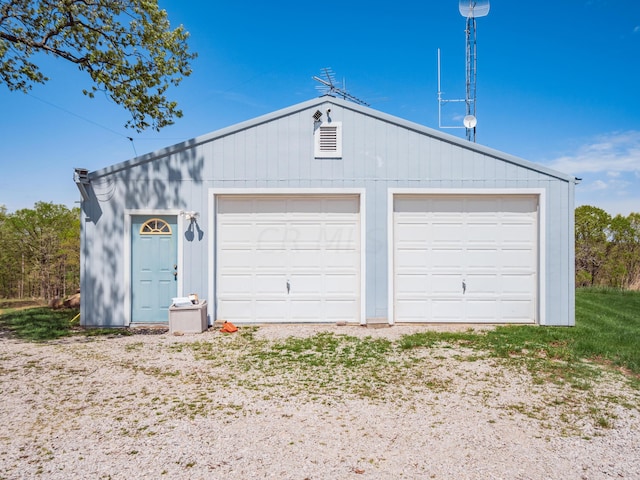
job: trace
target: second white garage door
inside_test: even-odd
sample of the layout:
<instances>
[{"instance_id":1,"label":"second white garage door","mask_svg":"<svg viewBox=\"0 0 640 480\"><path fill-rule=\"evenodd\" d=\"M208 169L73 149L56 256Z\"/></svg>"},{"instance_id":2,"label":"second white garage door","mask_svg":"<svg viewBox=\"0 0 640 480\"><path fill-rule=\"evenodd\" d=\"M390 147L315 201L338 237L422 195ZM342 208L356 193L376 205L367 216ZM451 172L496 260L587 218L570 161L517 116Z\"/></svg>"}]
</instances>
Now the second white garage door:
<instances>
[{"instance_id":1,"label":"second white garage door","mask_svg":"<svg viewBox=\"0 0 640 480\"><path fill-rule=\"evenodd\" d=\"M216 220L216 266L217 318L239 323L264 322L316 322L359 321L360 311L360 212L359 195L332 195L328 196L306 195L289 196L277 195L218 195L217 199Z\"/></svg>"},{"instance_id":2,"label":"second white garage door","mask_svg":"<svg viewBox=\"0 0 640 480\"><path fill-rule=\"evenodd\" d=\"M536 321L537 303L538 225L537 213L538 200L536 195L395 195L393 204L394 321L399 322L438 322L501 323L532 323Z\"/></svg>"}]
</instances>

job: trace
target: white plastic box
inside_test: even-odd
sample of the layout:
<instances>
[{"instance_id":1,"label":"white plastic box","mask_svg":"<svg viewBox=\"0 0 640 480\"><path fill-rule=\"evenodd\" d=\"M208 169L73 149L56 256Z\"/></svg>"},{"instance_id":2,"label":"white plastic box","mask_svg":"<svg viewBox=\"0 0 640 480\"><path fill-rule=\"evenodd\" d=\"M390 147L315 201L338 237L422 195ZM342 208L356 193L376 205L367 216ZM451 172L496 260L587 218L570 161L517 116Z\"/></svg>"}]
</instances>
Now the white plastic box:
<instances>
[{"instance_id":1,"label":"white plastic box","mask_svg":"<svg viewBox=\"0 0 640 480\"><path fill-rule=\"evenodd\" d=\"M206 299L197 304L189 306L171 306L169 309L169 327L170 333L178 332L187 333L200 333L208 329L207 306Z\"/></svg>"}]
</instances>

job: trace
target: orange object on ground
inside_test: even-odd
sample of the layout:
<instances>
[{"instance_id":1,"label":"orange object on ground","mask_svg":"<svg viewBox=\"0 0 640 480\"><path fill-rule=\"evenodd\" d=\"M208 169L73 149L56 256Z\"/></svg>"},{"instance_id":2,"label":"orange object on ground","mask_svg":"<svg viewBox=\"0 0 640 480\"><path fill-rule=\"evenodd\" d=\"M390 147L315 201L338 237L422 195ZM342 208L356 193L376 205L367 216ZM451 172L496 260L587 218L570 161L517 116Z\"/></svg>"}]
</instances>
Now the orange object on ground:
<instances>
[{"instance_id":1,"label":"orange object on ground","mask_svg":"<svg viewBox=\"0 0 640 480\"><path fill-rule=\"evenodd\" d=\"M225 321L221 329L220 330L221 332L230 333L236 332L238 329L237 327L230 322L226 321Z\"/></svg>"}]
</instances>

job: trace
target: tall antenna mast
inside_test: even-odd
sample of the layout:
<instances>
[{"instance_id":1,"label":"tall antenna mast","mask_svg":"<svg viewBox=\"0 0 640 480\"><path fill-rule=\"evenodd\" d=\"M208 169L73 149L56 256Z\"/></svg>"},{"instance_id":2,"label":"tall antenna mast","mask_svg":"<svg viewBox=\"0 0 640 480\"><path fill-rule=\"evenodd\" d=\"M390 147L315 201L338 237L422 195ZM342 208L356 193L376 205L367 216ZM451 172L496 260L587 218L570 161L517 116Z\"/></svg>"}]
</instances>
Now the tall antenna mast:
<instances>
[{"instance_id":1,"label":"tall antenna mast","mask_svg":"<svg viewBox=\"0 0 640 480\"><path fill-rule=\"evenodd\" d=\"M338 96L364 106L369 106L369 104L348 93L346 90L345 82L343 79L343 87L339 88L336 84L335 78L335 74L329 66L321 70L325 78L321 78L317 76L311 77L322 85L315 87L324 95Z\"/></svg>"},{"instance_id":2,"label":"tall antenna mast","mask_svg":"<svg viewBox=\"0 0 640 480\"><path fill-rule=\"evenodd\" d=\"M476 94L477 60L476 18L488 15L490 7L489 0L459 0L459 11L462 16L466 18L466 86L465 99L447 100L442 99L442 94L440 86L440 51L438 48L438 98L439 108L438 112L439 120L439 128L465 128L467 140L476 142L476 126L477 122L476 113ZM442 104L450 102L464 102L466 107L466 114L463 120L463 126L443 126L441 123L441 110Z\"/></svg>"}]
</instances>

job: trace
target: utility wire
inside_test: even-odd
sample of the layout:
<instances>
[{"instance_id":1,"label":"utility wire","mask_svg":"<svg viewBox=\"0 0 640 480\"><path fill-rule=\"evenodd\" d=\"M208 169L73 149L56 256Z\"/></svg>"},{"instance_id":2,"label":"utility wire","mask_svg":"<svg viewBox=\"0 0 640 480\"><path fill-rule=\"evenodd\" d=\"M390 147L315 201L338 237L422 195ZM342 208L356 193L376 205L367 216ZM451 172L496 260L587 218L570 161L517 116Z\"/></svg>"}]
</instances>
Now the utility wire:
<instances>
[{"instance_id":1,"label":"utility wire","mask_svg":"<svg viewBox=\"0 0 640 480\"><path fill-rule=\"evenodd\" d=\"M134 154L137 158L138 155L135 147L134 140L132 137L126 137L130 140L134 153Z\"/></svg>"},{"instance_id":2,"label":"utility wire","mask_svg":"<svg viewBox=\"0 0 640 480\"><path fill-rule=\"evenodd\" d=\"M85 121L121 137L125 138L130 141L135 155L136 157L138 154L134 142L135 138L116 131L111 128L96 122L73 112L65 108L27 92L27 95L37 100L60 110L68 114ZM185 140L181 137L159 137L157 138L153 138L153 140ZM145 137L137 137L138 140L145 140Z\"/></svg>"},{"instance_id":3,"label":"utility wire","mask_svg":"<svg viewBox=\"0 0 640 480\"><path fill-rule=\"evenodd\" d=\"M99 127L104 129L114 134L128 139L131 143L135 156L137 156L137 152L135 146L133 137L128 136L114 130L104 125L98 123L94 121L82 116L75 113L65 108L43 99L32 94L27 92L27 95L37 100L63 111L68 114L78 118Z\"/></svg>"},{"instance_id":4,"label":"utility wire","mask_svg":"<svg viewBox=\"0 0 640 480\"><path fill-rule=\"evenodd\" d=\"M33 98L76 117L94 125L109 131L119 136L123 137L127 139L132 140L132 138L128 136L114 130L108 127L82 116L53 103L36 96L32 94L27 92L27 95Z\"/></svg>"}]
</instances>

